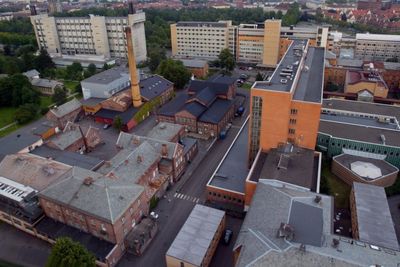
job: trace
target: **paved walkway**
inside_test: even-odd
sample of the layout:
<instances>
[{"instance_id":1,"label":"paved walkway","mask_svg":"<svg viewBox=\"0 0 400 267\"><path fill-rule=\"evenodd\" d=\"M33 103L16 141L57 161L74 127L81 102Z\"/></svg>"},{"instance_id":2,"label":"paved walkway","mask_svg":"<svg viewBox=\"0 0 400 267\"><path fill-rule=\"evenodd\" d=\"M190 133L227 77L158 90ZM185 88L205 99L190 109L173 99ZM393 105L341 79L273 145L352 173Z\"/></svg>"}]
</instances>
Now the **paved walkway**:
<instances>
[{"instance_id":1,"label":"paved walkway","mask_svg":"<svg viewBox=\"0 0 400 267\"><path fill-rule=\"evenodd\" d=\"M17 122L13 122L13 123L7 125L1 128L0 127L0 131L2 131L17 124Z\"/></svg>"}]
</instances>

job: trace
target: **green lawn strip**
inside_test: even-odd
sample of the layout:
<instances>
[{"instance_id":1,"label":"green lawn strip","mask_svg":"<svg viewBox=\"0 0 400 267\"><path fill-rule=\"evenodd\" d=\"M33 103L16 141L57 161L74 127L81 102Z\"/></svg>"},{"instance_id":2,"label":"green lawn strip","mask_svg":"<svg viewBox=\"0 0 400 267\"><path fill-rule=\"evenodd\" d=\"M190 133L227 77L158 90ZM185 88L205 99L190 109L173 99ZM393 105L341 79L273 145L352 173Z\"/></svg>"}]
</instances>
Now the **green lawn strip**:
<instances>
[{"instance_id":1,"label":"green lawn strip","mask_svg":"<svg viewBox=\"0 0 400 267\"><path fill-rule=\"evenodd\" d=\"M52 103L53 102L51 96L40 96L40 107L43 108L50 106Z\"/></svg>"},{"instance_id":2,"label":"green lawn strip","mask_svg":"<svg viewBox=\"0 0 400 267\"><path fill-rule=\"evenodd\" d=\"M348 209L350 205L349 204L349 199L351 188L350 186L349 186L332 173L331 174L330 168L328 164L324 164L322 171L321 176L326 177L329 189L331 195L334 196L335 206L337 208L343 208Z\"/></svg>"},{"instance_id":3,"label":"green lawn strip","mask_svg":"<svg viewBox=\"0 0 400 267\"><path fill-rule=\"evenodd\" d=\"M23 266L19 265L5 261L5 260L0 259L0 267L21 267Z\"/></svg>"},{"instance_id":4,"label":"green lawn strip","mask_svg":"<svg viewBox=\"0 0 400 267\"><path fill-rule=\"evenodd\" d=\"M74 93L76 85L79 84L79 81L74 81L67 80L63 81L64 85L68 90L70 94Z\"/></svg>"},{"instance_id":5,"label":"green lawn strip","mask_svg":"<svg viewBox=\"0 0 400 267\"><path fill-rule=\"evenodd\" d=\"M245 83L240 87L244 89L250 90L253 84Z\"/></svg>"},{"instance_id":6,"label":"green lawn strip","mask_svg":"<svg viewBox=\"0 0 400 267\"><path fill-rule=\"evenodd\" d=\"M0 108L0 128L2 128L9 124L13 123L14 121L14 115L17 108L13 107L4 107Z\"/></svg>"}]
</instances>

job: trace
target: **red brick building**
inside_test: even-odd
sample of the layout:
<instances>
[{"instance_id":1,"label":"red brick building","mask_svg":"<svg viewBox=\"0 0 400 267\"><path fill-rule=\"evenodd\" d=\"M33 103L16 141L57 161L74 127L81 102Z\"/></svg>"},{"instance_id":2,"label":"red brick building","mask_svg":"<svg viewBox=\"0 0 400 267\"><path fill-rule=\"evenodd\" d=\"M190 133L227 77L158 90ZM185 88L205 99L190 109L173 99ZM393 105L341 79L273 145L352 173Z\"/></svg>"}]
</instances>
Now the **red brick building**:
<instances>
[{"instance_id":1,"label":"red brick building","mask_svg":"<svg viewBox=\"0 0 400 267\"><path fill-rule=\"evenodd\" d=\"M157 119L161 122L169 122L184 125L186 131L198 137L208 139L208 138L218 136L220 133L232 119L234 115L234 104L232 100L236 94L235 79L225 76L217 76L205 81L191 81L186 94L180 95L160 109L157 113Z\"/></svg>"},{"instance_id":2,"label":"red brick building","mask_svg":"<svg viewBox=\"0 0 400 267\"><path fill-rule=\"evenodd\" d=\"M76 122L75 121L82 110L82 105L78 100L74 98L74 99L57 107L57 106L53 108L46 114L46 118L56 126L60 128L60 129L64 129L68 121L72 122Z\"/></svg>"}]
</instances>

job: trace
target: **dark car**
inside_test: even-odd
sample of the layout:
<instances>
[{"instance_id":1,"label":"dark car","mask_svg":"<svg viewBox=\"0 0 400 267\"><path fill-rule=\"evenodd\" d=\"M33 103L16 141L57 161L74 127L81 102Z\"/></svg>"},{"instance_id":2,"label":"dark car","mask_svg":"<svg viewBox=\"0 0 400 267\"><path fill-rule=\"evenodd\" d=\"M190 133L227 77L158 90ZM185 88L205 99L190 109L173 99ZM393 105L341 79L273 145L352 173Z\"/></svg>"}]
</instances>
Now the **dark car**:
<instances>
[{"instance_id":1,"label":"dark car","mask_svg":"<svg viewBox=\"0 0 400 267\"><path fill-rule=\"evenodd\" d=\"M229 229L227 229L224 231L223 242L225 245L229 245L233 235L233 231Z\"/></svg>"}]
</instances>

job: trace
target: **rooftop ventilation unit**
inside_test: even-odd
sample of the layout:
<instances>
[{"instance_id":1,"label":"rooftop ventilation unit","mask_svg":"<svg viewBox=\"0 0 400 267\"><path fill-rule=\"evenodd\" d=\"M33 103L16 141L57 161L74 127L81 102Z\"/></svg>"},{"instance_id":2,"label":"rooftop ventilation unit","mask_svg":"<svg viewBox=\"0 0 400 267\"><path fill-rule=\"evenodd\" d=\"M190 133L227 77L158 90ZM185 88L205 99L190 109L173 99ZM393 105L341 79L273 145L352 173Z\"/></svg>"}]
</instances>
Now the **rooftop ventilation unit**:
<instances>
[{"instance_id":1,"label":"rooftop ventilation unit","mask_svg":"<svg viewBox=\"0 0 400 267\"><path fill-rule=\"evenodd\" d=\"M385 145L386 141L385 135L383 134L381 134L380 137L383 145Z\"/></svg>"},{"instance_id":2,"label":"rooftop ventilation unit","mask_svg":"<svg viewBox=\"0 0 400 267\"><path fill-rule=\"evenodd\" d=\"M277 237L279 238L283 238L289 241L292 241L294 237L295 232L294 227L286 223L284 223L282 222L277 232Z\"/></svg>"},{"instance_id":3,"label":"rooftop ventilation unit","mask_svg":"<svg viewBox=\"0 0 400 267\"><path fill-rule=\"evenodd\" d=\"M315 195L314 202L316 203L320 203L322 199L322 197L317 195L316 197Z\"/></svg>"}]
</instances>

